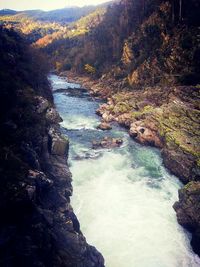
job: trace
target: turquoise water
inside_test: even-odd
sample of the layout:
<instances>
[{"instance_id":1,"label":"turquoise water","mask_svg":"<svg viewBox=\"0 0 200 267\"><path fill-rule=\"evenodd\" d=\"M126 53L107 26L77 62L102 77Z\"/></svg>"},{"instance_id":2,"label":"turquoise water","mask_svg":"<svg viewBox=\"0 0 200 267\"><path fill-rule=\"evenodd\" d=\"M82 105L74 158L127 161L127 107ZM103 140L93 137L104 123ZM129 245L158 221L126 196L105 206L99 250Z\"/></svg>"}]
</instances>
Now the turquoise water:
<instances>
[{"instance_id":1,"label":"turquoise water","mask_svg":"<svg viewBox=\"0 0 200 267\"><path fill-rule=\"evenodd\" d=\"M70 137L70 147L69 162L71 171L73 175L73 185L74 191L72 199L72 205L81 225L81 229L89 243L97 248L104 256L107 267L195 267L200 266L200 260L192 251L189 243L190 236L177 222L175 213L172 206L178 198L178 190L181 186L180 182L163 167L160 152L156 149L142 146L136 143L130 138L125 130L117 126L113 126L113 130L104 132L96 129L101 119L94 114L99 104L86 94L79 95L73 94L73 90L66 91L70 88L79 88L79 85L68 83L66 79L51 74L50 79L54 91L61 88L67 90L54 93L55 104L63 120L61 124L63 133ZM124 142L121 148L92 150L92 141L100 139L106 136L121 137Z\"/></svg>"}]
</instances>

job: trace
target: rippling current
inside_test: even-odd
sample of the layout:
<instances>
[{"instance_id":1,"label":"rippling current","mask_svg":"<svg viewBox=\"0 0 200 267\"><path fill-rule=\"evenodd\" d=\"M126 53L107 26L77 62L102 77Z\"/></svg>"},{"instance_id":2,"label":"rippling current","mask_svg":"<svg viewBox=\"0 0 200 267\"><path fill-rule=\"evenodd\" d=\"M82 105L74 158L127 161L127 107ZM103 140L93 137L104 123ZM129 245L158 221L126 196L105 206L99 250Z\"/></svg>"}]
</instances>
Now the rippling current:
<instances>
[{"instance_id":1,"label":"rippling current","mask_svg":"<svg viewBox=\"0 0 200 267\"><path fill-rule=\"evenodd\" d=\"M134 142L123 128L116 126L110 131L97 130L96 126L100 123L100 118L95 115L95 111L98 107L99 103L95 101L84 91L78 89L81 85L69 83L65 79L55 75L50 75L50 80L54 93L54 101L63 120L61 124L63 133L70 137L69 165L73 176L73 190L72 205L80 222L82 230L89 244L93 245L103 254L107 267L195 267L200 266L200 259L192 251L190 245L190 236L177 222L175 213L172 206L178 198L178 190L181 186L180 182L163 167L160 152L156 149L142 146ZM92 150L92 141L101 139L106 136L121 137L124 142L121 148Z\"/></svg>"}]
</instances>

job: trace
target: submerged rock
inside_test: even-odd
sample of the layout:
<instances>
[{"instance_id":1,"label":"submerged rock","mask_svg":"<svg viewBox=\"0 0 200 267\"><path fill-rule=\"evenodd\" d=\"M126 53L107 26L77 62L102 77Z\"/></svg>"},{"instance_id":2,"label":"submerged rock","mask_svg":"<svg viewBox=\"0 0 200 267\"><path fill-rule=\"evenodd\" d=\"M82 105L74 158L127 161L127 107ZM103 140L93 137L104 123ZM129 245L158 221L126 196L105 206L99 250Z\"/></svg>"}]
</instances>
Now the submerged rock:
<instances>
[{"instance_id":1,"label":"submerged rock","mask_svg":"<svg viewBox=\"0 0 200 267\"><path fill-rule=\"evenodd\" d=\"M123 144L123 140L120 138L114 138L108 137L104 137L102 140L98 141L93 141L92 144L93 149L104 148L112 148L119 147Z\"/></svg>"}]
</instances>

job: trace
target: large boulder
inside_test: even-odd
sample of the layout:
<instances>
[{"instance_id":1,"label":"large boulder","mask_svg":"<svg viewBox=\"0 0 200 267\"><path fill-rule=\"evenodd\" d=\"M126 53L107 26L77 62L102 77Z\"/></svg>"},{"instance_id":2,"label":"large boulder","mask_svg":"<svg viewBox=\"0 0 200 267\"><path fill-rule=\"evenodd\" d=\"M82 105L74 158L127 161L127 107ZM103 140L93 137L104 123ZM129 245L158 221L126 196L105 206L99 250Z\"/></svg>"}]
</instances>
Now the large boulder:
<instances>
[{"instance_id":1,"label":"large boulder","mask_svg":"<svg viewBox=\"0 0 200 267\"><path fill-rule=\"evenodd\" d=\"M157 147L162 148L163 146L162 142L159 136L156 131L153 131L152 129L145 127L145 126L142 121L136 121L131 124L129 133L131 137L132 137L140 143L145 145L149 145Z\"/></svg>"},{"instance_id":2,"label":"large boulder","mask_svg":"<svg viewBox=\"0 0 200 267\"><path fill-rule=\"evenodd\" d=\"M193 181L191 182L190 182L181 189L179 191L179 201L174 204L174 208L176 212L178 221L181 225L193 233L192 237L191 244L195 252L199 255L200 255L200 206L200 182L197 182Z\"/></svg>"},{"instance_id":3,"label":"large boulder","mask_svg":"<svg viewBox=\"0 0 200 267\"><path fill-rule=\"evenodd\" d=\"M121 114L115 119L120 125L130 128L131 123L133 122L133 117L132 119L131 113L125 113Z\"/></svg>"},{"instance_id":4,"label":"large boulder","mask_svg":"<svg viewBox=\"0 0 200 267\"><path fill-rule=\"evenodd\" d=\"M63 121L56 109L51 107L52 108L48 108L46 114L46 118L48 122L52 124L56 124L59 123Z\"/></svg>"},{"instance_id":5,"label":"large boulder","mask_svg":"<svg viewBox=\"0 0 200 267\"><path fill-rule=\"evenodd\" d=\"M104 121L108 123L113 121L114 120L114 116L108 112L106 112L102 114L102 117Z\"/></svg>"},{"instance_id":6,"label":"large boulder","mask_svg":"<svg viewBox=\"0 0 200 267\"><path fill-rule=\"evenodd\" d=\"M175 175L179 177L181 181L185 184L192 180L195 180L200 175L197 172L197 168L195 168L195 157L189 153L187 153L180 149L179 147L169 148L165 147L162 151L163 162L166 167Z\"/></svg>"},{"instance_id":7,"label":"large boulder","mask_svg":"<svg viewBox=\"0 0 200 267\"><path fill-rule=\"evenodd\" d=\"M179 201L174 204L174 208L177 214L177 218L179 223L186 228L190 230L195 230L198 225L200 228L200 211L199 213L200 207L200 182L193 181L191 182L190 182L181 189L179 191Z\"/></svg>"},{"instance_id":8,"label":"large boulder","mask_svg":"<svg viewBox=\"0 0 200 267\"><path fill-rule=\"evenodd\" d=\"M41 96L36 96L35 98L37 102L36 110L38 114L39 113L40 114L46 111L50 105L48 100L44 98Z\"/></svg>"},{"instance_id":9,"label":"large boulder","mask_svg":"<svg viewBox=\"0 0 200 267\"><path fill-rule=\"evenodd\" d=\"M49 133L50 148L50 152L52 155L63 156L67 156L68 154L69 146L69 142L68 138L61 135L53 128L50 128Z\"/></svg>"}]
</instances>

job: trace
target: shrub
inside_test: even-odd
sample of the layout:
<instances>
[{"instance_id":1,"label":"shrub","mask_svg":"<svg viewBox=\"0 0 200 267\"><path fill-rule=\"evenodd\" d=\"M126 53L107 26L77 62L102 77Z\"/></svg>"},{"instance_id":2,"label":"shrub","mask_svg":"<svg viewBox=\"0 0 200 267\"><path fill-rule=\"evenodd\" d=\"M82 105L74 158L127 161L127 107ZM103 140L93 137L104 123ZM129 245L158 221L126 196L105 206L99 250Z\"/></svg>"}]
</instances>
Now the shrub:
<instances>
[{"instance_id":1,"label":"shrub","mask_svg":"<svg viewBox=\"0 0 200 267\"><path fill-rule=\"evenodd\" d=\"M85 71L90 74L96 74L96 68L88 64L87 63L84 67Z\"/></svg>"}]
</instances>

